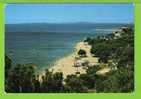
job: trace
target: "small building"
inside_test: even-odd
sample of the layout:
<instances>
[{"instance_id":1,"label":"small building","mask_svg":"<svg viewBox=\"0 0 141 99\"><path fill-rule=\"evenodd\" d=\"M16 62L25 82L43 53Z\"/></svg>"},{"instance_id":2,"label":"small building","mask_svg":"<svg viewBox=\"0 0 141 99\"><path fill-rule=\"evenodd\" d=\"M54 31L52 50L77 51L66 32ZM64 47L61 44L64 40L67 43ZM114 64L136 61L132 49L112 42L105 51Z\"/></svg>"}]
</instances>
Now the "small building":
<instances>
[{"instance_id":1,"label":"small building","mask_svg":"<svg viewBox=\"0 0 141 99\"><path fill-rule=\"evenodd\" d=\"M77 67L84 66L88 66L89 62L87 61L81 60L77 60L74 62L74 66Z\"/></svg>"}]
</instances>

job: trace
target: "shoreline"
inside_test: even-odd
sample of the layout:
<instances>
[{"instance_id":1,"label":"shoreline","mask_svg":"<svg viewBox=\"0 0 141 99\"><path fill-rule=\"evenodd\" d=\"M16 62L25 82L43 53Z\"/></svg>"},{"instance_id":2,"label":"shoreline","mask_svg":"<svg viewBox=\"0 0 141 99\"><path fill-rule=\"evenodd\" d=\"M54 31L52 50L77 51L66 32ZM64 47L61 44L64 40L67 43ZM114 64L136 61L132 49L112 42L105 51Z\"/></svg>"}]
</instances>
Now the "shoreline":
<instances>
[{"instance_id":1,"label":"shoreline","mask_svg":"<svg viewBox=\"0 0 141 99\"><path fill-rule=\"evenodd\" d=\"M79 57L78 54L77 54L80 49L82 49L86 51L87 55L87 57L81 59L84 61L90 61L88 62L92 61L93 63L93 65L97 65L98 63L98 59L97 57L93 57L90 52L91 48L91 46L87 44L82 41L77 43L76 43L74 47L74 51L71 53L59 59L55 62L54 61L54 65L49 68L49 71L52 71L53 73L58 72L62 72L63 74L64 79L65 77L66 79L67 75L76 74L78 72L81 74L85 74L86 72L86 68L85 70L83 66L74 66L74 64L76 61L76 57ZM38 76L42 77L40 76L45 75L45 71L43 72Z\"/></svg>"}]
</instances>

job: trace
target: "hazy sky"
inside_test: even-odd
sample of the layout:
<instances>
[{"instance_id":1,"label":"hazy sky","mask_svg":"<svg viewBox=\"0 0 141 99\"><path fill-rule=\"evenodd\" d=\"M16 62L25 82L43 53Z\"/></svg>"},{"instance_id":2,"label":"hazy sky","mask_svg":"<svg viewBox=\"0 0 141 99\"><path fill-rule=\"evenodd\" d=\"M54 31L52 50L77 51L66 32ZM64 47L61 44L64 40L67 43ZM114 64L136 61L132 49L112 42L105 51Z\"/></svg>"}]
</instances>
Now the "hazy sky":
<instances>
[{"instance_id":1,"label":"hazy sky","mask_svg":"<svg viewBox=\"0 0 141 99\"><path fill-rule=\"evenodd\" d=\"M57 23L76 22L86 22L105 23L133 23L134 21L134 6L131 4L8 4L5 9L6 10L5 15L6 13L6 22L7 24L16 23Z\"/></svg>"}]
</instances>

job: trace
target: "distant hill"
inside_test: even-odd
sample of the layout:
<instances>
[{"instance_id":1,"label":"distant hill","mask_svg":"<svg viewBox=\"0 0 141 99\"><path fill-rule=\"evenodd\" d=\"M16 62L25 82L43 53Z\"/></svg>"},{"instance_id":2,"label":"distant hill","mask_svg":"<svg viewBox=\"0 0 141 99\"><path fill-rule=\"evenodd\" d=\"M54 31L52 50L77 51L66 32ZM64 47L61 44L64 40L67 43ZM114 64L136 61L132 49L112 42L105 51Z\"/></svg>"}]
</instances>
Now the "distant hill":
<instances>
[{"instance_id":1,"label":"distant hill","mask_svg":"<svg viewBox=\"0 0 141 99\"><path fill-rule=\"evenodd\" d=\"M116 28L117 29L118 27L130 25L132 24L111 24L103 23L99 24L91 23L83 22L79 22L77 23L31 23L15 24L6 24L5 26L6 32L28 32L26 31L31 32L80 32L84 33L88 32L92 32L96 29L112 29Z\"/></svg>"}]
</instances>

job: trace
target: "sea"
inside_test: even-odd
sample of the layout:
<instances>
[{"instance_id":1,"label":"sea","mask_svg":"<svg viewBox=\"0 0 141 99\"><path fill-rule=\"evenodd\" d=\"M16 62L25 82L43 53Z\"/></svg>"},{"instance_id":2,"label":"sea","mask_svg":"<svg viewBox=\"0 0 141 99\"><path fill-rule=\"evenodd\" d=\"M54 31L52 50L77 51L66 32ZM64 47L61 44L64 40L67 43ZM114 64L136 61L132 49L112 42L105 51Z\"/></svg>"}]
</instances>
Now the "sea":
<instances>
[{"instance_id":1,"label":"sea","mask_svg":"<svg viewBox=\"0 0 141 99\"><path fill-rule=\"evenodd\" d=\"M12 65L14 66L17 64L35 64L37 67L37 72L39 72L45 69L46 68L50 68L57 60L70 54L74 51L74 46L75 46L77 42L83 41L86 37L95 37L99 35L104 35L110 33L111 33L116 30L123 26L128 26L132 24L119 24L103 23L99 24L91 23L21 23L19 24L5 24L5 54L11 58L12 60Z\"/></svg>"}]
</instances>

